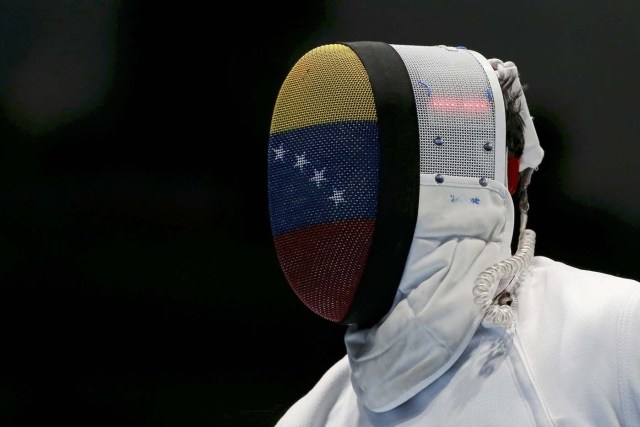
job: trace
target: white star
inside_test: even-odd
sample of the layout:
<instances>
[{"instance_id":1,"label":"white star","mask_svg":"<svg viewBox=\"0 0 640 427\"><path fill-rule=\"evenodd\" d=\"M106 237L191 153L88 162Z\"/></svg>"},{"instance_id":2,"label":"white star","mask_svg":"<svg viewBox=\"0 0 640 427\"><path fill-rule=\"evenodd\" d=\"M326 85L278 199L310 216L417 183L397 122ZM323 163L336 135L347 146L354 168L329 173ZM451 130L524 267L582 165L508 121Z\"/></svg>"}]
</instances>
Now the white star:
<instances>
[{"instance_id":1,"label":"white star","mask_svg":"<svg viewBox=\"0 0 640 427\"><path fill-rule=\"evenodd\" d=\"M301 156L295 155L296 159L296 164L295 162L294 167L299 167L301 171L305 165L310 163L305 159L305 155L304 152Z\"/></svg>"},{"instance_id":2,"label":"white star","mask_svg":"<svg viewBox=\"0 0 640 427\"><path fill-rule=\"evenodd\" d=\"M279 144L281 145L277 148L272 148L273 151L276 155L274 159L275 160L284 160L284 154L289 151L283 148L283 144Z\"/></svg>"},{"instance_id":3,"label":"white star","mask_svg":"<svg viewBox=\"0 0 640 427\"><path fill-rule=\"evenodd\" d=\"M334 201L336 206L340 203L345 202L347 201L343 198L344 190L335 190L334 188L333 192L333 196L329 197L328 199Z\"/></svg>"},{"instance_id":4,"label":"white star","mask_svg":"<svg viewBox=\"0 0 640 427\"><path fill-rule=\"evenodd\" d=\"M314 175L310 180L310 181L315 182L318 188L320 187L320 182L328 180L324 177L324 173L326 168L324 168L320 171L318 171L314 169Z\"/></svg>"}]
</instances>

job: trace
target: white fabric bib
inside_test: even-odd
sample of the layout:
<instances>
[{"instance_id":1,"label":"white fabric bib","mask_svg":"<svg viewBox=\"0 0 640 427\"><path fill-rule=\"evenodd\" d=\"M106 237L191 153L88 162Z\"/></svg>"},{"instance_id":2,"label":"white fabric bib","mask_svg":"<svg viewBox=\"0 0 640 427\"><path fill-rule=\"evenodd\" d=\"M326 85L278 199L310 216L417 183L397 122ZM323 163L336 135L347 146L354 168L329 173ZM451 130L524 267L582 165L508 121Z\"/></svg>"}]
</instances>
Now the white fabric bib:
<instances>
[{"instance_id":1,"label":"white fabric bib","mask_svg":"<svg viewBox=\"0 0 640 427\"><path fill-rule=\"evenodd\" d=\"M473 301L472 286L479 273L496 262L508 257L513 229L513 204L507 188L492 180L486 187L481 186L477 178L446 177L444 183L437 184L433 175L422 174L421 181L418 220L409 256L393 307L385 318L372 328L359 330L352 326L344 336L351 369L351 379L355 392L366 407L375 412L388 411L408 400L438 378L456 362L473 336L482 318L482 313Z\"/></svg>"}]
</instances>

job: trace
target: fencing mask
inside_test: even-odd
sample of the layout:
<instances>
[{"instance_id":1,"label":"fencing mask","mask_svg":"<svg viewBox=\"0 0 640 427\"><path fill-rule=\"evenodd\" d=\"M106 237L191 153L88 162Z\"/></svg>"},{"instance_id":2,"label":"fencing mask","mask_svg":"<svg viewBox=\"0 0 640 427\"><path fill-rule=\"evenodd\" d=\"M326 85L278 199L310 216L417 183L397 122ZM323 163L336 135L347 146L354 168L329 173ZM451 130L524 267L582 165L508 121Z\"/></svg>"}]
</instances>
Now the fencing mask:
<instances>
[{"instance_id":1,"label":"fencing mask","mask_svg":"<svg viewBox=\"0 0 640 427\"><path fill-rule=\"evenodd\" d=\"M380 320L392 306L411 246L418 216L420 179L427 177L440 184L452 177L473 178L480 189L495 181L513 192L519 169L517 162L508 165L505 135L505 102L499 80L499 67L505 74L505 64L492 63L476 52L460 47L391 45L379 42L355 42L321 46L306 53L292 68L280 90L273 113L268 149L268 187L270 220L278 260L290 286L305 305L323 318L345 324L369 325ZM525 148L533 159L527 165L539 163L542 155L534 130Z\"/></svg>"}]
</instances>

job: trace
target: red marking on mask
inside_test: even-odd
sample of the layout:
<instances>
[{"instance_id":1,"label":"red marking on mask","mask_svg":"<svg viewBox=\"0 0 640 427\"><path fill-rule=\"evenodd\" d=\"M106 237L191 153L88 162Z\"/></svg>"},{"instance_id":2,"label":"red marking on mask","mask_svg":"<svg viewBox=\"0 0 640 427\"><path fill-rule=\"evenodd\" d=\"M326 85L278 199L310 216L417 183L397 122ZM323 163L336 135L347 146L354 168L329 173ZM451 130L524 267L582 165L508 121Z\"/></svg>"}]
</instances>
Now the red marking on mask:
<instances>
[{"instance_id":1,"label":"red marking on mask","mask_svg":"<svg viewBox=\"0 0 640 427\"><path fill-rule=\"evenodd\" d=\"M507 172L508 188L511 195L515 194L518 188L519 176L519 171L520 159L510 155L508 157L508 165Z\"/></svg>"},{"instance_id":2,"label":"red marking on mask","mask_svg":"<svg viewBox=\"0 0 640 427\"><path fill-rule=\"evenodd\" d=\"M473 114L481 114L491 112L491 106L487 100L480 98L472 99L449 97L434 97L429 99L430 106L435 110L447 112L451 112Z\"/></svg>"}]
</instances>

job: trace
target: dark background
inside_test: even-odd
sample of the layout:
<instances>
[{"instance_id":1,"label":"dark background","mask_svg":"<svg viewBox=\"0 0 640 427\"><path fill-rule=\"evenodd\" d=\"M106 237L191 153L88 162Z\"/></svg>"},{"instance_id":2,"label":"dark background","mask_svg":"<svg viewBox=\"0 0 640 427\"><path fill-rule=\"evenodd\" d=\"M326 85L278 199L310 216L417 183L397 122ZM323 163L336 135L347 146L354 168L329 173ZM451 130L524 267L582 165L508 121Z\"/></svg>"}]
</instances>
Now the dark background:
<instances>
[{"instance_id":1,"label":"dark background","mask_svg":"<svg viewBox=\"0 0 640 427\"><path fill-rule=\"evenodd\" d=\"M370 1L271 3L230 2L218 11L215 3L116 1L4 0L0 2L0 320L0 426L62 423L66 425L270 426L344 354L343 328L316 317L298 302L279 269L271 240L266 200L266 153L271 111L280 85L294 62L309 49L328 42L365 40L424 45L463 45L490 57L515 61L528 88L527 98L547 155L531 186L531 227L538 232L537 253L580 267L640 280L636 259L640 217L638 120L639 2L480 2Z\"/></svg>"}]
</instances>

